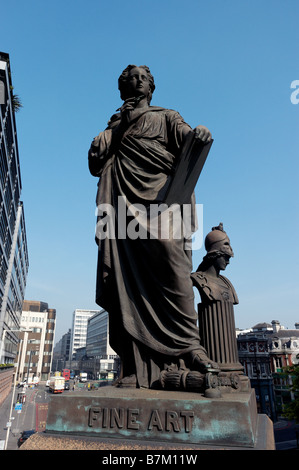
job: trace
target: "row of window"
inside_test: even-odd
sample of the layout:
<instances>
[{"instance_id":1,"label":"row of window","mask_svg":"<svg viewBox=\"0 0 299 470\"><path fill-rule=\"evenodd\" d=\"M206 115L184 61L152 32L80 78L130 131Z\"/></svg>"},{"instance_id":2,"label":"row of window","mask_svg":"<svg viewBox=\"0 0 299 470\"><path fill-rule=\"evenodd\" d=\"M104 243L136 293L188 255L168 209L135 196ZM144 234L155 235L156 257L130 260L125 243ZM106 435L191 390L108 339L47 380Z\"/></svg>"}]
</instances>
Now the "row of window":
<instances>
[{"instance_id":1,"label":"row of window","mask_svg":"<svg viewBox=\"0 0 299 470\"><path fill-rule=\"evenodd\" d=\"M44 317L32 317L22 316L22 317L21 321L24 322L43 323L44 321Z\"/></svg>"},{"instance_id":2,"label":"row of window","mask_svg":"<svg viewBox=\"0 0 299 470\"><path fill-rule=\"evenodd\" d=\"M37 367L37 363L31 363L33 362L28 363L24 362L24 368L35 368ZM43 368L46 367L50 367L51 365L51 363L47 363L43 362L42 366Z\"/></svg>"}]
</instances>

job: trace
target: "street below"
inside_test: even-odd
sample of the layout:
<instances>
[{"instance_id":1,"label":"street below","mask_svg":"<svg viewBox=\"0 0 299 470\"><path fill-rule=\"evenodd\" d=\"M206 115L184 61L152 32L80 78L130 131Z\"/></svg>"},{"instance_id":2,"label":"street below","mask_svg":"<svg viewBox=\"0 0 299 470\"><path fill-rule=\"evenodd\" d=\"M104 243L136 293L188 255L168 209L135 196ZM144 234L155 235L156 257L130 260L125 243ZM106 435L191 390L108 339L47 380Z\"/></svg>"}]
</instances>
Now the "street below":
<instances>
[{"instance_id":1,"label":"street below","mask_svg":"<svg viewBox=\"0 0 299 470\"><path fill-rule=\"evenodd\" d=\"M15 391L12 410L11 419L9 419L12 397L12 391L8 396L0 408L0 448L4 450L5 441L8 437L6 450L18 450L18 439L23 431L33 430L39 432L41 432L45 430L48 405L50 399L50 395L47 388L43 382L39 386L32 388L28 387L25 391L25 400L22 404L18 399L18 395L22 392L22 388L16 388Z\"/></svg>"}]
</instances>

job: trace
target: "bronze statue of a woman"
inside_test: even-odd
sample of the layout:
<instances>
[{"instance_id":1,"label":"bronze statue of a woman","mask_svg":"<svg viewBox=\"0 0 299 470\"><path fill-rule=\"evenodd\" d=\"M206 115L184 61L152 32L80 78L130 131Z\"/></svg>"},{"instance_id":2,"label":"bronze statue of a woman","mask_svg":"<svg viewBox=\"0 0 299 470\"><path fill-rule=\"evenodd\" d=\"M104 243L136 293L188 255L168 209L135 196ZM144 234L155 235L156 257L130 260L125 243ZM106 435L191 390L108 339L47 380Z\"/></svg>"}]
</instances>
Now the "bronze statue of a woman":
<instances>
[{"instance_id":1,"label":"bronze statue of a woman","mask_svg":"<svg viewBox=\"0 0 299 470\"><path fill-rule=\"evenodd\" d=\"M89 152L89 168L92 175L99 178L97 205L108 209L112 207L117 220L109 235L109 229L96 239L99 245L97 276L96 302L109 312L109 326L110 344L120 357L122 364L122 378L119 385L145 388L154 387L159 383L160 372L166 363L183 359L190 367L203 372L212 365L200 343L191 274L192 268L190 250L186 251L184 235L178 238L171 236L167 239L152 237L145 227L143 236L134 238L119 232L112 236L119 227L120 218L126 217L132 206L139 204L146 208L161 202L161 192L171 177L187 137L193 132L202 142L211 140L210 130L203 126L198 126L193 130L176 111L150 105L152 94L155 88L154 79L147 66L129 65L119 77L119 89L123 104L111 118L106 129L93 140ZM98 227L108 214L103 211L99 216ZM194 208L194 198L189 202Z\"/></svg>"}]
</instances>

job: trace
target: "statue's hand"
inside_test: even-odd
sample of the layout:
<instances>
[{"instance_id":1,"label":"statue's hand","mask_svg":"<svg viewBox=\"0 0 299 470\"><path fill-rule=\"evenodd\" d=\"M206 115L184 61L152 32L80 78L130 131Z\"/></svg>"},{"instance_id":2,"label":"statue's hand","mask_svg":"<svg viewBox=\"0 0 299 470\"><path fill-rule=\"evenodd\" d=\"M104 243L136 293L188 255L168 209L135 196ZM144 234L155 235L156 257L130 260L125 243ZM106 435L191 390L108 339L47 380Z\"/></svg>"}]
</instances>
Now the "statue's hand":
<instances>
[{"instance_id":1,"label":"statue's hand","mask_svg":"<svg viewBox=\"0 0 299 470\"><path fill-rule=\"evenodd\" d=\"M132 111L135 107L136 105L135 98L133 97L128 99L124 102L124 103L119 109L121 113L122 117L127 114L128 111Z\"/></svg>"},{"instance_id":2,"label":"statue's hand","mask_svg":"<svg viewBox=\"0 0 299 470\"><path fill-rule=\"evenodd\" d=\"M200 125L194 129L194 130L196 137L200 139L204 142L209 142L212 138L211 131L210 133L209 129L204 126Z\"/></svg>"},{"instance_id":3,"label":"statue's hand","mask_svg":"<svg viewBox=\"0 0 299 470\"><path fill-rule=\"evenodd\" d=\"M121 124L123 125L127 125L129 120L130 112L134 110L133 102L129 100L127 100L118 110L120 111L121 117Z\"/></svg>"}]
</instances>

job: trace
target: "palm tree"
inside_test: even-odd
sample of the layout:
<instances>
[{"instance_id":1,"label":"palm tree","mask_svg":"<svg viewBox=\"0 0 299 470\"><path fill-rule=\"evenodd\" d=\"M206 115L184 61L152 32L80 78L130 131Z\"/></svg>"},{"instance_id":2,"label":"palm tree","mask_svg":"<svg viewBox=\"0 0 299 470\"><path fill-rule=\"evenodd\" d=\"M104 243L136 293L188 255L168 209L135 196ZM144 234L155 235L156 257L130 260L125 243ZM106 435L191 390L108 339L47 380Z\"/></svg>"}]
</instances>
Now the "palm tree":
<instances>
[{"instance_id":1,"label":"palm tree","mask_svg":"<svg viewBox=\"0 0 299 470\"><path fill-rule=\"evenodd\" d=\"M12 94L12 105L14 112L18 112L23 106L19 97L17 94Z\"/></svg>"}]
</instances>

